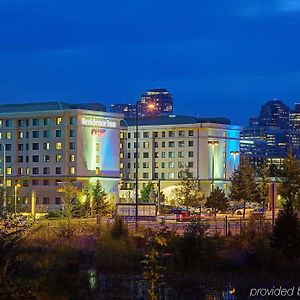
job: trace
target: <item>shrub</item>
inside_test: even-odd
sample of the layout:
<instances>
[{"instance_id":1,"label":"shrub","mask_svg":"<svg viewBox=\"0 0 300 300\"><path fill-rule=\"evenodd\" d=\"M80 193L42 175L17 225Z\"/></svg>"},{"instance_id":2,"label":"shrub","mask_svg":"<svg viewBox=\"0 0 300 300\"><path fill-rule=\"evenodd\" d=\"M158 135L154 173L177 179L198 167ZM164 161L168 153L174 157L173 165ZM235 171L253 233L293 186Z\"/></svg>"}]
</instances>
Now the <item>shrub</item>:
<instances>
[{"instance_id":1,"label":"shrub","mask_svg":"<svg viewBox=\"0 0 300 300\"><path fill-rule=\"evenodd\" d=\"M298 218L296 213L294 213L293 208L291 204L286 204L282 210L280 211L274 227L273 234L271 239L271 243L272 247L276 250L278 254L286 258L293 260L298 258L300 254L300 222Z\"/></svg>"}]
</instances>

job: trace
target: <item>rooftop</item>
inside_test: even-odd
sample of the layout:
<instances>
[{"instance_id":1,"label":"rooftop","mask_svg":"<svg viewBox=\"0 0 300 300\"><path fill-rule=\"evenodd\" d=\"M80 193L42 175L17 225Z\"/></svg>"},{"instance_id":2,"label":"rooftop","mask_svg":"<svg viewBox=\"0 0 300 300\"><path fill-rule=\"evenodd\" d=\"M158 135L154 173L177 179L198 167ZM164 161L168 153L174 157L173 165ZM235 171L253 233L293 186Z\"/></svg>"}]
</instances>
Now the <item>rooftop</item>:
<instances>
[{"instance_id":1,"label":"rooftop","mask_svg":"<svg viewBox=\"0 0 300 300\"><path fill-rule=\"evenodd\" d=\"M98 111L106 111L105 106L99 103L93 103L75 104L71 104L63 102L58 101L54 101L52 102L43 102L12 104L8 104L0 105L0 113L10 113L27 112L50 111L59 110L78 109L82 109Z\"/></svg>"},{"instance_id":2,"label":"rooftop","mask_svg":"<svg viewBox=\"0 0 300 300\"><path fill-rule=\"evenodd\" d=\"M170 115L168 116L149 117L143 118L139 118L138 123L141 126L145 126L166 125L187 124L208 123L213 123L229 125L231 124L229 119L223 117L209 118L199 118L190 116L180 115ZM135 126L135 119L133 118L129 118L131 119L126 119L122 121L121 126Z\"/></svg>"}]
</instances>

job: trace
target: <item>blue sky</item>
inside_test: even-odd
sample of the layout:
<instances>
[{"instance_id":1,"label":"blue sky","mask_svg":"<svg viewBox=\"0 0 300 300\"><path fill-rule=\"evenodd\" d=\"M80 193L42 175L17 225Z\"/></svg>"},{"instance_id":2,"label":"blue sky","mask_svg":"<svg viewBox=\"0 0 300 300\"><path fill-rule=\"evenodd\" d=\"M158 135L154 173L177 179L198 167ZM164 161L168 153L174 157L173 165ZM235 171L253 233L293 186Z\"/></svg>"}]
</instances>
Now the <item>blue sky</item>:
<instances>
[{"instance_id":1,"label":"blue sky","mask_svg":"<svg viewBox=\"0 0 300 300\"><path fill-rule=\"evenodd\" d=\"M261 104L275 97L281 99L291 106L300 100L300 0L227 0L223 1L203 0L111 0L107 1L95 0L12 0L0 2L0 103L59 100L72 102L97 101L106 104L124 102L134 102L147 88L166 87L173 93L176 113L195 114L202 116L225 116L230 118L233 123L244 125L250 116L257 115Z\"/></svg>"}]
</instances>

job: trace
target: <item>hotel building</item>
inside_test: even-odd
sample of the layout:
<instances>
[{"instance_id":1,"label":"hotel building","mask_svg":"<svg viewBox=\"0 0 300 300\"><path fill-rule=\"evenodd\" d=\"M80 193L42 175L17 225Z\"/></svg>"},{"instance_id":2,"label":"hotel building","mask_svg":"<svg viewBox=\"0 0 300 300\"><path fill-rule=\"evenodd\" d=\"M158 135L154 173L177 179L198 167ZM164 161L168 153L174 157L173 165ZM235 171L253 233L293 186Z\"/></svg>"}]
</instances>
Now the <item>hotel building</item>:
<instances>
[{"instance_id":1,"label":"hotel building","mask_svg":"<svg viewBox=\"0 0 300 300\"><path fill-rule=\"evenodd\" d=\"M4 105L0 105L0 165L1 183L3 184L4 171L7 177L7 191L12 190L16 183L21 183L18 193L18 197L21 204L30 206L30 201L32 190L36 196L37 207L42 207L46 210L56 209L60 208L61 196L58 190L60 183L70 180L77 183L80 188L99 180L107 192L118 194L118 187L120 166L119 162L120 152L120 123L122 115L105 112L105 107L99 104L70 104L59 102L37 103ZM4 170L4 158L6 163L6 170Z\"/></svg>"},{"instance_id":2,"label":"hotel building","mask_svg":"<svg viewBox=\"0 0 300 300\"><path fill-rule=\"evenodd\" d=\"M139 138L138 151L139 155L138 176L140 185L139 190L149 181L160 182L161 189L168 198L172 198L172 189L179 183L182 171L185 167L189 168L192 177L199 180L200 184L200 188L207 196L210 192L212 187L212 181L214 178L214 186L227 190L230 177L234 169L238 166L239 157L237 153L239 150L239 143L240 127L231 125L229 120L224 118L198 118L187 116L172 115L152 118L140 118L138 123L139 129ZM120 166L121 174L121 193L127 193L131 190L134 194L135 178L135 153L136 131L134 119L125 119L121 124L121 140L120 144L121 150L121 162ZM217 142L213 150L212 141ZM214 158L214 173L212 168Z\"/></svg>"}]
</instances>

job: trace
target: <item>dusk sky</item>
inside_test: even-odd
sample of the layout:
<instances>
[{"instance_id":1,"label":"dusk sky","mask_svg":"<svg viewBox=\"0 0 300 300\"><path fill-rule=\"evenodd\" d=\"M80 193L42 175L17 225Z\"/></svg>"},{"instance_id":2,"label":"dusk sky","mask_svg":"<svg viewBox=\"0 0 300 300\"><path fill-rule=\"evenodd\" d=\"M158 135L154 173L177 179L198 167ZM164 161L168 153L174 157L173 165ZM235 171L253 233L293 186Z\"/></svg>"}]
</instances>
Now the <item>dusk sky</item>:
<instances>
[{"instance_id":1,"label":"dusk sky","mask_svg":"<svg viewBox=\"0 0 300 300\"><path fill-rule=\"evenodd\" d=\"M295 102L300 102L300 0L227 0L223 1L201 0L71 0L11 0L0 2L0 103L10 103L57 100L73 102L93 102L98 101L105 104L136 101L143 92L150 88L165 87L169 89L174 97L176 113L204 116L228 116L234 124L245 125L249 117L258 114L261 104L275 97L284 101L290 106Z\"/></svg>"}]
</instances>

